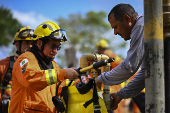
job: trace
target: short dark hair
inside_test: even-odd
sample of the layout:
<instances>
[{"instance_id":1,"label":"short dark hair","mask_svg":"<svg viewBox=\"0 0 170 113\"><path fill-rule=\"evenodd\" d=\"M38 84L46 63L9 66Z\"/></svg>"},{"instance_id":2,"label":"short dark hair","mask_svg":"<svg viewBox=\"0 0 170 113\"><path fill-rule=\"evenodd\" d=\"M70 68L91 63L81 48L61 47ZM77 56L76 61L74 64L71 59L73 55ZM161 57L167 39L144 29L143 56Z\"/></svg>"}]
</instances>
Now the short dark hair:
<instances>
[{"instance_id":1,"label":"short dark hair","mask_svg":"<svg viewBox=\"0 0 170 113\"><path fill-rule=\"evenodd\" d=\"M115 6L114 6L108 15L108 21L109 21L113 13L114 15L114 17L116 21L118 20L122 22L123 20L123 16L126 14L132 18L136 18L138 14L130 4L119 4Z\"/></svg>"}]
</instances>

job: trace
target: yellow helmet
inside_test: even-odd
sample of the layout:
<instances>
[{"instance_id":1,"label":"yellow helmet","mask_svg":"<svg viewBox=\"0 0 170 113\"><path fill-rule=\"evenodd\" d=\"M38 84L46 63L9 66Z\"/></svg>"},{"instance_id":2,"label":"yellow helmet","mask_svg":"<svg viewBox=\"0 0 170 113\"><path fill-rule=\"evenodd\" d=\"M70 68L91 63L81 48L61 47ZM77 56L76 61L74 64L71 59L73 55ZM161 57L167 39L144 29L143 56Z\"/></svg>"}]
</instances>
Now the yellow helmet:
<instances>
[{"instance_id":1,"label":"yellow helmet","mask_svg":"<svg viewBox=\"0 0 170 113\"><path fill-rule=\"evenodd\" d=\"M108 46L108 44L106 40L102 39L101 38L100 43L99 41L96 45L97 48L102 47L103 48L107 48Z\"/></svg>"},{"instance_id":2,"label":"yellow helmet","mask_svg":"<svg viewBox=\"0 0 170 113\"><path fill-rule=\"evenodd\" d=\"M14 45L16 41L23 40L32 40L33 38L33 32L35 31L28 26L27 26L25 27L24 27L20 29L16 32L15 38L13 42Z\"/></svg>"},{"instance_id":3,"label":"yellow helmet","mask_svg":"<svg viewBox=\"0 0 170 113\"><path fill-rule=\"evenodd\" d=\"M68 41L67 40L67 38L65 30L61 29L60 28L57 24L51 21L48 21L44 22L37 27L34 31L34 36L33 40L44 39L56 39L61 41L62 42Z\"/></svg>"}]
</instances>

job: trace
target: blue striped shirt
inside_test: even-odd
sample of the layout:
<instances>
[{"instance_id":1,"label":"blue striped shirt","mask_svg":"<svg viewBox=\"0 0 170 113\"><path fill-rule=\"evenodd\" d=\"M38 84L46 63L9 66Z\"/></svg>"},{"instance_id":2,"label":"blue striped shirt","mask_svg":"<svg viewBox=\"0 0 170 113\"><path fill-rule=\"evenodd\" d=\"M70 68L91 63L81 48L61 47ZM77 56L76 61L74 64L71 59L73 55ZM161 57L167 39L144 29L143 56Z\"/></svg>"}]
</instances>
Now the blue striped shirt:
<instances>
[{"instance_id":1,"label":"blue striped shirt","mask_svg":"<svg viewBox=\"0 0 170 113\"><path fill-rule=\"evenodd\" d=\"M141 70L128 85L121 89L118 93L119 97L122 99L129 98L138 94L144 89L145 85L145 78L144 53L144 17L143 15L139 15L136 20L136 22L131 32L130 38L131 37L130 43L130 47L127 53L127 56L123 62L113 69L111 71L102 73L97 79L98 79L98 81L108 85L114 85L119 84L125 81L135 74L140 67L141 67Z\"/></svg>"}]
</instances>

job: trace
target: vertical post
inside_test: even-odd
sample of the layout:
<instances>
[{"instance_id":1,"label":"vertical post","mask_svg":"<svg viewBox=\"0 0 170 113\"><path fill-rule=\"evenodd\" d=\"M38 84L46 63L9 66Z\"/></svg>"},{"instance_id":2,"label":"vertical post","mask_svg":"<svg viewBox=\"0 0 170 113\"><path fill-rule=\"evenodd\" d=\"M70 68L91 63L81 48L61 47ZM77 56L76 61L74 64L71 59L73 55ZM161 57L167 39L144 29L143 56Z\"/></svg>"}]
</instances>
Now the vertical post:
<instances>
[{"instance_id":1,"label":"vertical post","mask_svg":"<svg viewBox=\"0 0 170 113\"><path fill-rule=\"evenodd\" d=\"M146 91L145 96L146 94L145 101L145 112L148 113L164 113L165 111L165 104L164 85L164 58L163 39L163 28L162 9L162 1L160 0L144 0L144 24L144 30L145 50L145 89Z\"/></svg>"},{"instance_id":2,"label":"vertical post","mask_svg":"<svg viewBox=\"0 0 170 113\"><path fill-rule=\"evenodd\" d=\"M108 113L112 112L111 111L110 106L110 86L108 85L103 85L103 99L105 103ZM103 66L104 70L103 68L104 72L106 72L110 71L110 65L108 62L106 66Z\"/></svg>"},{"instance_id":3,"label":"vertical post","mask_svg":"<svg viewBox=\"0 0 170 113\"><path fill-rule=\"evenodd\" d=\"M164 37L164 58L165 74L165 99L166 97L165 102L165 109L166 113L170 113L170 0L163 0L163 27L164 31L163 29Z\"/></svg>"}]
</instances>

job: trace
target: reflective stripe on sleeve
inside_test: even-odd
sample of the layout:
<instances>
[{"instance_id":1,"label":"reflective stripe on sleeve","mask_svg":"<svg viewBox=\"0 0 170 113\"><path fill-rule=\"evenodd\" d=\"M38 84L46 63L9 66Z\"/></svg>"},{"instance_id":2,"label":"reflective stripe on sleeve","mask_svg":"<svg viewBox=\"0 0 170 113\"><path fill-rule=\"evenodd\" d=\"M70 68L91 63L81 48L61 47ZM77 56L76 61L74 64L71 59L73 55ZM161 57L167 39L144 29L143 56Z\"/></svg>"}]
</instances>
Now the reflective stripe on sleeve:
<instances>
[{"instance_id":1,"label":"reflective stripe on sleeve","mask_svg":"<svg viewBox=\"0 0 170 113\"><path fill-rule=\"evenodd\" d=\"M5 89L6 90L12 90L12 85L7 85ZM2 89L2 83L0 86L0 89Z\"/></svg>"},{"instance_id":2,"label":"reflective stripe on sleeve","mask_svg":"<svg viewBox=\"0 0 170 113\"><path fill-rule=\"evenodd\" d=\"M45 70L45 74L47 83L49 85L56 83L57 83L57 77L54 69L48 69L50 70Z\"/></svg>"},{"instance_id":3,"label":"reflective stripe on sleeve","mask_svg":"<svg viewBox=\"0 0 170 113\"><path fill-rule=\"evenodd\" d=\"M8 113L9 113L10 101L9 99L8 104Z\"/></svg>"}]
</instances>

